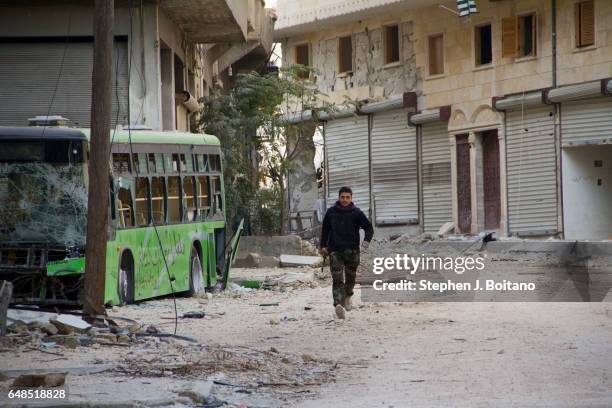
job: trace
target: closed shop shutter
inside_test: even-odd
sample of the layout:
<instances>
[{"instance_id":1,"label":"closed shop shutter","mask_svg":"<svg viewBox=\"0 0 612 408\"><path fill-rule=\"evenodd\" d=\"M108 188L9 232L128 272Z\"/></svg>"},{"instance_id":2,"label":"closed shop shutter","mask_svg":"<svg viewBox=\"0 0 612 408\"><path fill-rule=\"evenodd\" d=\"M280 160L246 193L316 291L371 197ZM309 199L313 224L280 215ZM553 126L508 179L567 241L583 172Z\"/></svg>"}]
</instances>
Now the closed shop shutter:
<instances>
[{"instance_id":1,"label":"closed shop shutter","mask_svg":"<svg viewBox=\"0 0 612 408\"><path fill-rule=\"evenodd\" d=\"M424 232L436 233L444 223L452 221L452 197L451 174L451 156L449 138L447 130L447 124L443 122L437 122L430 124L421 125L422 159L423 202Z\"/></svg>"},{"instance_id":2,"label":"closed shop shutter","mask_svg":"<svg viewBox=\"0 0 612 408\"><path fill-rule=\"evenodd\" d=\"M372 133L372 185L374 201L375 220L377 224L399 224L411 222L418 222L418 205L416 131L414 127L409 127L407 123L407 112L403 109L389 111L373 114Z\"/></svg>"},{"instance_id":3,"label":"closed shop shutter","mask_svg":"<svg viewBox=\"0 0 612 408\"><path fill-rule=\"evenodd\" d=\"M554 111L552 105L538 108L532 108L525 112L517 111L508 111L506 119L507 178L508 182L508 209L509 233L519 235L537 235L550 234L557 231L557 198L556 159L554 129Z\"/></svg>"},{"instance_id":4,"label":"closed shop shutter","mask_svg":"<svg viewBox=\"0 0 612 408\"><path fill-rule=\"evenodd\" d=\"M561 103L561 124L562 146L574 144L592 143L599 144L608 143L612 142L612 97L603 97L599 98L588 99Z\"/></svg>"},{"instance_id":5,"label":"closed shop shutter","mask_svg":"<svg viewBox=\"0 0 612 408\"><path fill-rule=\"evenodd\" d=\"M338 197L338 190L343 186L349 186L353 191L353 202L368 216L370 205L368 143L368 116L360 116L331 120L325 123L325 149L327 157L328 171L328 194L327 201L328 207L334 204Z\"/></svg>"},{"instance_id":6,"label":"closed shop shutter","mask_svg":"<svg viewBox=\"0 0 612 408\"><path fill-rule=\"evenodd\" d=\"M39 115L62 115L79 127L89 127L91 111L91 84L93 64L93 42L67 43L63 42L25 43L0 43L0 125L9 126L27 126L29 118ZM112 100L113 104L112 123L127 124L127 47L125 42L115 42L115 52L118 62L112 66L119 74L116 82L113 74L113 83ZM117 106L121 107L117 118Z\"/></svg>"}]
</instances>

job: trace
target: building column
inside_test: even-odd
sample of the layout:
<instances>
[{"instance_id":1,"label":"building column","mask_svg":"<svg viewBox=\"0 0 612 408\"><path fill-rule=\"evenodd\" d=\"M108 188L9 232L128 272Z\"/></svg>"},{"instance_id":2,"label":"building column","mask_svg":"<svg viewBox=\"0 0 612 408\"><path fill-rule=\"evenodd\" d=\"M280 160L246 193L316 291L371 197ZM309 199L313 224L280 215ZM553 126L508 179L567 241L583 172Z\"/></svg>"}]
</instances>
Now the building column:
<instances>
[{"instance_id":1,"label":"building column","mask_svg":"<svg viewBox=\"0 0 612 408\"><path fill-rule=\"evenodd\" d=\"M452 221L457 230L459 225L458 202L457 172L456 138L456 135L450 133L449 138L450 157L451 161L450 165L451 167L451 191L452 213Z\"/></svg>"},{"instance_id":2,"label":"building column","mask_svg":"<svg viewBox=\"0 0 612 408\"><path fill-rule=\"evenodd\" d=\"M471 233L476 234L484 229L484 191L483 186L484 182L483 173L483 167L482 136L474 132L470 132L468 140L470 145L470 174L471 196L471 212L472 214Z\"/></svg>"},{"instance_id":3,"label":"building column","mask_svg":"<svg viewBox=\"0 0 612 408\"><path fill-rule=\"evenodd\" d=\"M509 232L508 229L508 211L507 188L507 169L506 156L505 133L505 126L501 125L497 131L499 148L500 162L500 211L501 211L500 215L499 236L507 237Z\"/></svg>"}]
</instances>

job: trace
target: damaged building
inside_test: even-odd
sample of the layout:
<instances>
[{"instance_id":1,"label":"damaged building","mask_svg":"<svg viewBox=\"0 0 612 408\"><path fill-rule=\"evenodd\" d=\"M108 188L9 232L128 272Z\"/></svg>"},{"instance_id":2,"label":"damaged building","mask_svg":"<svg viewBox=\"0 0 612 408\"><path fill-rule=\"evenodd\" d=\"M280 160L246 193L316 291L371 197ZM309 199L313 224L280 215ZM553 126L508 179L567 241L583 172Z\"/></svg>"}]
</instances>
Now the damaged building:
<instances>
[{"instance_id":1,"label":"damaged building","mask_svg":"<svg viewBox=\"0 0 612 408\"><path fill-rule=\"evenodd\" d=\"M325 148L325 188L321 195L329 206L336 198L339 186L348 185L354 189L354 200L377 226L379 233L436 233L444 223L453 222L456 232L470 234L493 230L501 236L552 237L571 239L610 239L612 235L612 45L612 4L605 0L573 1L477 1L477 12L458 16L457 2L421 1L310 1L280 0L274 38L283 44L284 64L297 63L316 67L315 83L336 104L350 98L356 107L322 119ZM302 208L312 208L313 202L301 203Z\"/></svg>"},{"instance_id":2,"label":"damaged building","mask_svg":"<svg viewBox=\"0 0 612 408\"><path fill-rule=\"evenodd\" d=\"M139 126L155 130L174 131L191 131L196 122L200 98L208 95L213 87L226 89L232 86L232 74L265 64L272 47L272 33L275 17L262 0L235 1L216 0L212 1L115 1L113 96L112 124ZM91 79L93 64L93 1L62 2L44 1L0 1L0 126L27 126L29 118L48 115L60 115L78 127L89 127L91 107Z\"/></svg>"}]
</instances>

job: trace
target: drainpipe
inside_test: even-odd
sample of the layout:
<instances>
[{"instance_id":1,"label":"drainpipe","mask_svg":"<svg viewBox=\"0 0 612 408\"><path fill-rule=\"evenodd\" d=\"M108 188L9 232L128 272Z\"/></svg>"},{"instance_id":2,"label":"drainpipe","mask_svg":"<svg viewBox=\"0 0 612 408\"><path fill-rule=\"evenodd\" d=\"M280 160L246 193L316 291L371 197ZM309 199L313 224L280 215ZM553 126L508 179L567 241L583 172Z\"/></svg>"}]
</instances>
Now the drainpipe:
<instances>
[{"instance_id":1,"label":"drainpipe","mask_svg":"<svg viewBox=\"0 0 612 408\"><path fill-rule=\"evenodd\" d=\"M557 84L557 42L556 19L556 0L552 0L552 22L551 20L552 35L552 88L556 88Z\"/></svg>"},{"instance_id":2,"label":"drainpipe","mask_svg":"<svg viewBox=\"0 0 612 408\"><path fill-rule=\"evenodd\" d=\"M554 120L556 151L556 156L557 191L557 208L558 212L557 221L557 233L561 239L565 238L564 227L563 196L562 156L561 130L560 126L561 118L561 111L559 103L554 103L554 110L555 113ZM557 30L556 19L557 11L556 0L551 0L551 26L552 56L552 88L557 88Z\"/></svg>"}]
</instances>

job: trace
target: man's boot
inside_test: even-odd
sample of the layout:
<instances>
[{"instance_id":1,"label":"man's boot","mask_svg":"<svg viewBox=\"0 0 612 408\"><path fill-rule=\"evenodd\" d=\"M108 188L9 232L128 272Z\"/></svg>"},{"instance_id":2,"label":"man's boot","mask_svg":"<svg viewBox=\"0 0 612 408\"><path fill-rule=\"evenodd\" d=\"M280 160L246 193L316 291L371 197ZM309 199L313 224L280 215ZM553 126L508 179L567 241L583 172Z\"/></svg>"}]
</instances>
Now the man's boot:
<instances>
[{"instance_id":1,"label":"man's boot","mask_svg":"<svg viewBox=\"0 0 612 408\"><path fill-rule=\"evenodd\" d=\"M335 310L336 314L339 319L345 319L345 308L340 304L339 304L335 306Z\"/></svg>"},{"instance_id":2,"label":"man's boot","mask_svg":"<svg viewBox=\"0 0 612 408\"><path fill-rule=\"evenodd\" d=\"M348 295L345 297L344 306L344 307L346 311L350 311L351 310L353 305L352 304L352 295Z\"/></svg>"}]
</instances>

